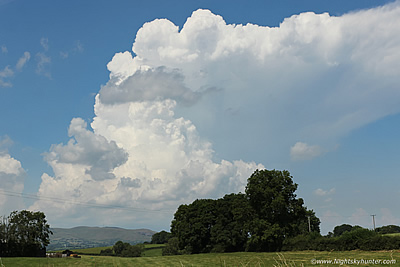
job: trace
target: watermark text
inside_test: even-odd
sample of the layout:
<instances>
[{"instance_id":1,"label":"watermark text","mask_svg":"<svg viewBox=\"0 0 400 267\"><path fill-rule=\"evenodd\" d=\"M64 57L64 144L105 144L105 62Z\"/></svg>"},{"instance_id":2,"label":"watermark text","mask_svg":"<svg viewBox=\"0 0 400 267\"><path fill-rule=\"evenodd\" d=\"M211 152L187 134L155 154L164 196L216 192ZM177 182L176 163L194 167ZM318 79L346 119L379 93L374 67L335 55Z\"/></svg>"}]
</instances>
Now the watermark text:
<instances>
[{"instance_id":1,"label":"watermark text","mask_svg":"<svg viewBox=\"0 0 400 267\"><path fill-rule=\"evenodd\" d=\"M396 264L396 260L394 259L385 260L379 259L363 259L348 258L344 259L331 259L327 260L321 259L313 259L311 260L311 264L316 265L324 264L328 264L339 265L339 266L344 265L390 265Z\"/></svg>"}]
</instances>

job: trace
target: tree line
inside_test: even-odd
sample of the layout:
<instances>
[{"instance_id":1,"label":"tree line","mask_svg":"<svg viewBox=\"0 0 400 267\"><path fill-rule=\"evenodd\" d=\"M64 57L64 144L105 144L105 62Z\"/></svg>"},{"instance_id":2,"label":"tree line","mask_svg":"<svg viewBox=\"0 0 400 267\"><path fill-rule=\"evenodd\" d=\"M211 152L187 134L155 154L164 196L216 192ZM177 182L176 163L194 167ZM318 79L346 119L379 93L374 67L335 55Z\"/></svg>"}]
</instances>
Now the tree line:
<instances>
[{"instance_id":1,"label":"tree line","mask_svg":"<svg viewBox=\"0 0 400 267\"><path fill-rule=\"evenodd\" d=\"M191 204L179 206L171 223L171 233L172 237L165 248L163 254L165 255L185 253L229 252L244 251L281 251L285 240L311 231L320 233L320 221L312 210L308 210L304 205L303 199L297 198L295 192L298 186L288 171L268 170L256 170L249 179L244 193L228 194L219 199L197 199Z\"/></svg>"},{"instance_id":2,"label":"tree line","mask_svg":"<svg viewBox=\"0 0 400 267\"><path fill-rule=\"evenodd\" d=\"M378 228L374 231L357 226L345 224L335 227L332 233L325 236L320 235L320 221L312 210L308 210L304 205L303 199L297 198L295 193L298 185L294 183L292 177L288 171L267 170L256 170L249 179L244 193L228 194L219 199L198 199L187 205L180 205L171 223L171 234L164 231L154 235L153 243L167 243L163 250L163 255L189 254L215 252L260 251L270 252L274 251L309 250L383 250L400 248L400 236L387 236L388 233L400 233L400 227L393 225L385 226Z\"/></svg>"},{"instance_id":3,"label":"tree line","mask_svg":"<svg viewBox=\"0 0 400 267\"><path fill-rule=\"evenodd\" d=\"M391 250L400 248L400 236L396 235L387 235L393 233L400 233L400 227L393 225L385 226L372 230L364 228L360 226L352 226L347 224L343 224L335 227L333 233L331 232L324 237L317 233L313 233L306 235L300 235L296 237L285 240L282 250L289 251L311 250L322 251L330 251L335 250L339 251L358 250L364 250L368 251L373 250Z\"/></svg>"},{"instance_id":4,"label":"tree line","mask_svg":"<svg viewBox=\"0 0 400 267\"><path fill-rule=\"evenodd\" d=\"M34 257L37 256L46 256L46 246L51 242L49 237L52 232L50 231L50 227L43 212L33 212L25 210L20 211L14 211L7 217L0 217L0 257L13 256L11 257L26 256Z\"/></svg>"}]
</instances>

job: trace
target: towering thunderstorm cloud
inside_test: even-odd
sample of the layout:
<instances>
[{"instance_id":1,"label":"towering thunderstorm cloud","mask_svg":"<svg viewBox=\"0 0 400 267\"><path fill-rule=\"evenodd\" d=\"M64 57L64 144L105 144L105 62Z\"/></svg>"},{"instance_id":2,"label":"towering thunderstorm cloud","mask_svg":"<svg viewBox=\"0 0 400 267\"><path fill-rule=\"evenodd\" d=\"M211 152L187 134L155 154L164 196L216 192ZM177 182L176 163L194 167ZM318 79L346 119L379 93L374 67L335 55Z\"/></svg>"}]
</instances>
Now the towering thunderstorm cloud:
<instances>
[{"instance_id":1,"label":"towering thunderstorm cloud","mask_svg":"<svg viewBox=\"0 0 400 267\"><path fill-rule=\"evenodd\" d=\"M125 206L149 210L171 211L165 215L158 214L159 221L169 222L176 206L200 198L220 197L227 193L243 191L247 179L256 168L264 168L261 164L243 161L238 154L238 161L218 160L211 143L200 135L194 123L201 123L204 133L209 136L216 132L223 137L221 148L251 151L279 145L289 158L290 153L293 160L310 160L330 150L340 136L385 116L400 111L400 62L400 4L396 2L386 6L335 17L326 14L303 13L286 19L276 29L251 24L243 25L226 24L222 17L205 10L196 10L180 29L167 19L158 19L145 24L137 33L131 52L117 53L108 64L110 79L100 90L96 97L95 114L90 130L81 118L73 119L69 129L70 143L53 145L45 157L54 172L54 176L43 174L39 194L72 200L65 203L38 201L31 207L71 222L75 219L81 223L96 217L103 224L112 223L118 217L119 221L147 222L149 226L157 224L154 215L124 212L120 210L107 211L108 217L98 210L80 206L75 202Z\"/></svg>"}]
</instances>

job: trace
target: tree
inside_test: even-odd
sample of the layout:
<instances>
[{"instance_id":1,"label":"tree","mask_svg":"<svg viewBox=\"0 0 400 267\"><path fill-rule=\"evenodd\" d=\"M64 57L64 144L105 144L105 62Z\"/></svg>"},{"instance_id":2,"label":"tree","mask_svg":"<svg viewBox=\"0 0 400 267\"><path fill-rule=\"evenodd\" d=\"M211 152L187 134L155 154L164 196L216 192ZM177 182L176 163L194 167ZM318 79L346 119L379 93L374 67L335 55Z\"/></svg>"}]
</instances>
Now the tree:
<instances>
[{"instance_id":1,"label":"tree","mask_svg":"<svg viewBox=\"0 0 400 267\"><path fill-rule=\"evenodd\" d=\"M213 252L229 252L244 251L248 239L249 227L249 222L251 219L251 209L245 195L241 193L237 194L232 194L226 195L222 198L215 201L216 216L215 223L212 228L210 240Z\"/></svg>"},{"instance_id":2,"label":"tree","mask_svg":"<svg viewBox=\"0 0 400 267\"><path fill-rule=\"evenodd\" d=\"M172 234L168 232L164 231L163 231L156 233L153 235L151 240L151 244L164 244L168 242L168 241L172 236Z\"/></svg>"},{"instance_id":3,"label":"tree","mask_svg":"<svg viewBox=\"0 0 400 267\"><path fill-rule=\"evenodd\" d=\"M209 199L198 199L188 205L181 205L178 209L171 224L171 233L177 240L178 251L186 253L226 252L243 251L279 251L282 247L283 239L309 233L310 227L312 232L319 234L319 226L320 222L313 211L303 206L304 202L293 193L298 189L288 171L280 171L256 170L248 180L245 194L240 193L227 195L220 199L215 200Z\"/></svg>"},{"instance_id":4,"label":"tree","mask_svg":"<svg viewBox=\"0 0 400 267\"><path fill-rule=\"evenodd\" d=\"M388 226L384 226L376 228L376 232L380 233L381 234L399 233L400 233L400 226L394 225L386 225Z\"/></svg>"},{"instance_id":5,"label":"tree","mask_svg":"<svg viewBox=\"0 0 400 267\"><path fill-rule=\"evenodd\" d=\"M119 241L118 241L114 244L113 249L114 253L116 256L127 257L140 257L142 252L144 251L144 247L143 244L133 245L130 244L125 242Z\"/></svg>"},{"instance_id":6,"label":"tree","mask_svg":"<svg viewBox=\"0 0 400 267\"><path fill-rule=\"evenodd\" d=\"M52 233L43 212L33 212L25 210L20 211L13 211L8 218L3 220L1 227L1 239L2 243L1 252L2 256L45 256L45 248L51 242L49 237Z\"/></svg>"},{"instance_id":7,"label":"tree","mask_svg":"<svg viewBox=\"0 0 400 267\"><path fill-rule=\"evenodd\" d=\"M164 248L162 248L162 254L163 256L174 255L178 255L179 253L179 246L178 244L179 242L177 237L173 237L169 239L167 244L166 244Z\"/></svg>"},{"instance_id":8,"label":"tree","mask_svg":"<svg viewBox=\"0 0 400 267\"><path fill-rule=\"evenodd\" d=\"M350 232L353 228L354 227L348 224L343 224L339 226L336 226L333 231L333 236L336 237L340 236L345 232Z\"/></svg>"},{"instance_id":9,"label":"tree","mask_svg":"<svg viewBox=\"0 0 400 267\"><path fill-rule=\"evenodd\" d=\"M171 224L171 233L178 238L178 243L180 250L185 250L186 253L203 253L210 252L212 247L210 241L212 227L215 223L215 201L211 199L199 199L188 205L181 205L176 212L173 220Z\"/></svg>"},{"instance_id":10,"label":"tree","mask_svg":"<svg viewBox=\"0 0 400 267\"><path fill-rule=\"evenodd\" d=\"M140 244L136 245L130 245L125 248L121 253L120 256L125 257L140 257L142 252L143 252L144 248L144 246Z\"/></svg>"},{"instance_id":11,"label":"tree","mask_svg":"<svg viewBox=\"0 0 400 267\"><path fill-rule=\"evenodd\" d=\"M129 243L125 243L121 241L117 241L114 245L113 248L114 254L118 256L121 255L122 251L126 249L126 248L131 245Z\"/></svg>"},{"instance_id":12,"label":"tree","mask_svg":"<svg viewBox=\"0 0 400 267\"><path fill-rule=\"evenodd\" d=\"M100 256L113 256L114 254L112 249L111 248L107 248L105 249L100 251Z\"/></svg>"},{"instance_id":13,"label":"tree","mask_svg":"<svg viewBox=\"0 0 400 267\"><path fill-rule=\"evenodd\" d=\"M300 234L306 234L310 232L311 229L311 232L320 233L320 221L318 217L316 217L315 212L312 210L306 210L306 220L303 220L299 226Z\"/></svg>"},{"instance_id":14,"label":"tree","mask_svg":"<svg viewBox=\"0 0 400 267\"><path fill-rule=\"evenodd\" d=\"M250 238L247 245L247 250L252 251L278 251L282 248L283 240L286 238L295 236L302 233L302 225L308 224L307 209L303 206L304 202L302 198L296 198L297 184L293 182L292 177L288 171L266 170L256 170L248 180L245 192L248 200L253 211L253 219L250 224ZM319 226L319 221L314 220Z\"/></svg>"},{"instance_id":15,"label":"tree","mask_svg":"<svg viewBox=\"0 0 400 267\"><path fill-rule=\"evenodd\" d=\"M248 238L248 222L251 217L250 207L244 194L230 194L216 200L209 199L195 200L192 204L180 206L175 214L174 219L171 225L171 231L174 236L177 237L179 250L183 250L187 253L223 252L243 251Z\"/></svg>"}]
</instances>

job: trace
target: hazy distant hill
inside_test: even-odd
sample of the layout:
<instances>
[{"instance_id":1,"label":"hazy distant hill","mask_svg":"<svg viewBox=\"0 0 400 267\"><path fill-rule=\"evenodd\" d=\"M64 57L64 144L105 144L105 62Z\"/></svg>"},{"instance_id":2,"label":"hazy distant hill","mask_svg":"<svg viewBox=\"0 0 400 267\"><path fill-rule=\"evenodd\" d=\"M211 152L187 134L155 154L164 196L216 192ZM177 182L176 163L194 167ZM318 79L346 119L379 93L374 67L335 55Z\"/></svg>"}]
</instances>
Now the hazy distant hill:
<instances>
[{"instance_id":1,"label":"hazy distant hill","mask_svg":"<svg viewBox=\"0 0 400 267\"><path fill-rule=\"evenodd\" d=\"M152 235L157 232L146 229L126 229L114 227L89 227L81 226L68 229L66 228L52 228L53 235L50 236L50 244L47 248L48 251L62 249L84 248L114 245L119 240L133 244L140 243L151 240Z\"/></svg>"}]
</instances>

